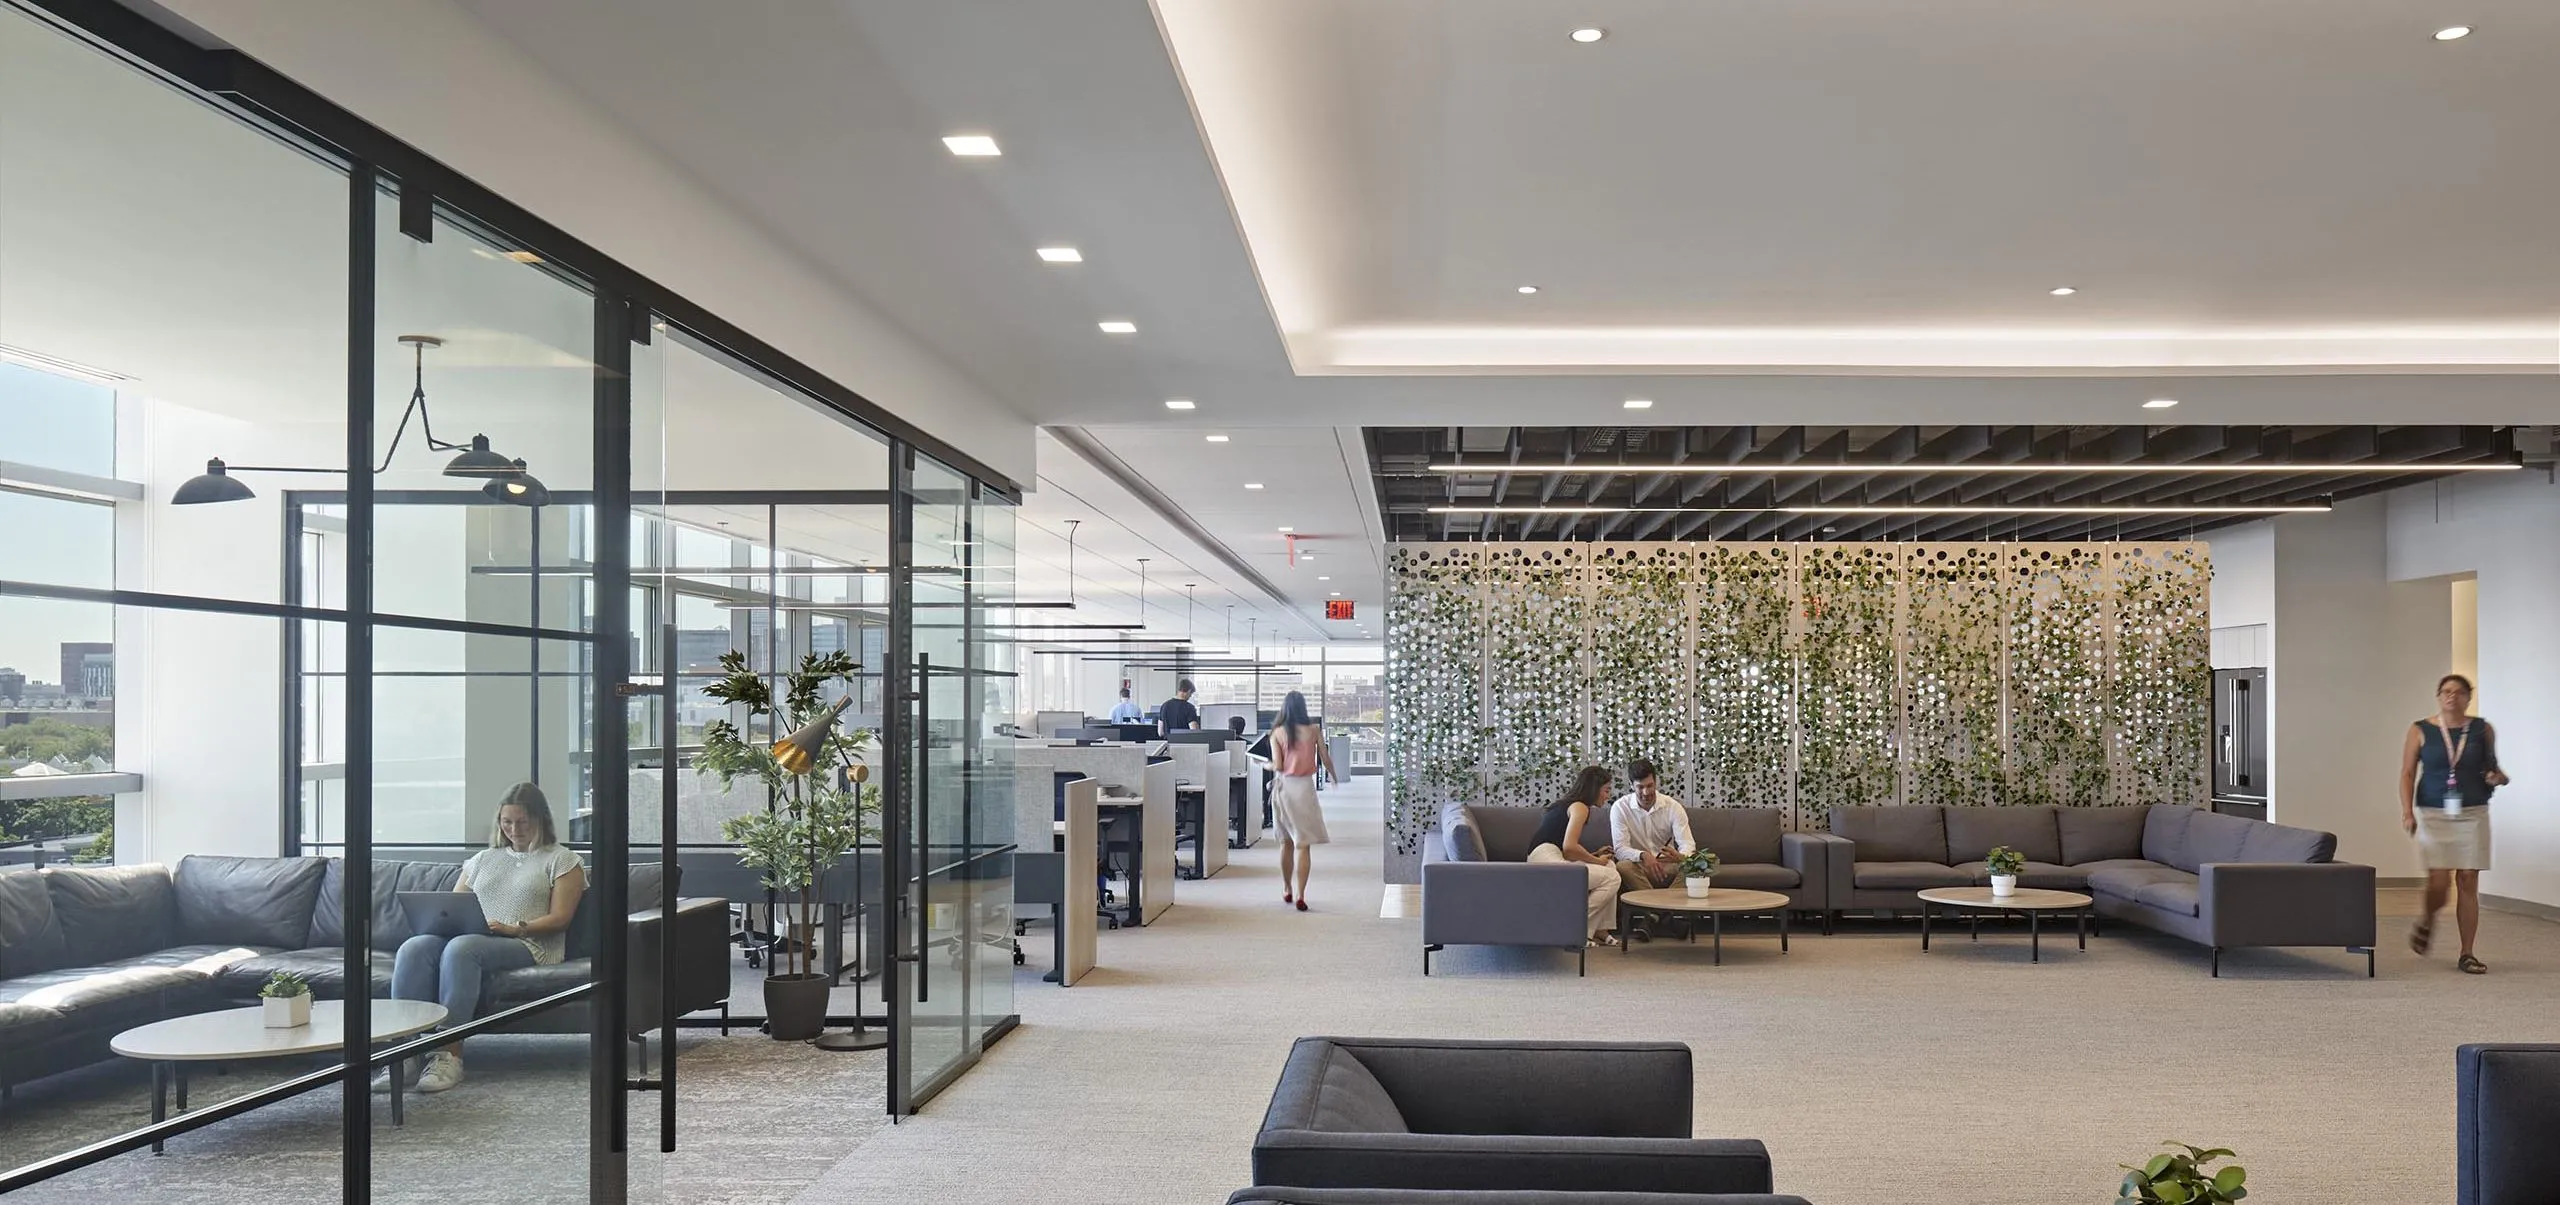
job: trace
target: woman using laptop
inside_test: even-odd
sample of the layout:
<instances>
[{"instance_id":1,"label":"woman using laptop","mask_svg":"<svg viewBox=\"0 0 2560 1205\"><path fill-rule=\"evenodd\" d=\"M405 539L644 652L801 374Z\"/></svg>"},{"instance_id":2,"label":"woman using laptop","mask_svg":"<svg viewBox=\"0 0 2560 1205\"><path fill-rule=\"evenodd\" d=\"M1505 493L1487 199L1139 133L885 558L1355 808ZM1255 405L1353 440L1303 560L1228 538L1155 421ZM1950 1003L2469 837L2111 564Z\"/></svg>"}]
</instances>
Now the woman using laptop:
<instances>
[{"instance_id":1,"label":"woman using laptop","mask_svg":"<svg viewBox=\"0 0 2560 1205\"><path fill-rule=\"evenodd\" d=\"M446 1026L460 1025L476 1017L483 979L488 973L564 961L566 932L586 885L582 862L575 852L561 846L548 800L534 783L522 782L509 789L498 806L489 848L473 855L462 868L457 889L475 895L488 923L488 933L447 937L421 933L406 940L397 951L393 969L392 998L439 1002L447 1009ZM459 1041L428 1056L418 1079L418 1090L429 1094L450 1090L462 1080ZM388 1091L387 1071L375 1084Z\"/></svg>"}]
</instances>

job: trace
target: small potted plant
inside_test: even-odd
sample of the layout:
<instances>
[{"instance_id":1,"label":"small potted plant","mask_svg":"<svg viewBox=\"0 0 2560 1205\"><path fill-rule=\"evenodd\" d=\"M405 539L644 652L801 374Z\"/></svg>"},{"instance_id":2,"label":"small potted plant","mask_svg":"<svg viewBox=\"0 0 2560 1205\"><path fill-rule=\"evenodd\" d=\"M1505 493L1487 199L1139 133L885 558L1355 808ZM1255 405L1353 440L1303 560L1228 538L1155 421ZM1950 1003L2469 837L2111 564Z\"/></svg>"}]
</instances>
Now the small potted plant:
<instances>
[{"instance_id":1,"label":"small potted plant","mask_svg":"<svg viewBox=\"0 0 2560 1205\"><path fill-rule=\"evenodd\" d=\"M2025 860L2022 853L2008 846L1995 846L1987 853L1986 860L1993 896L2009 896L2015 893L2019 873L2023 867Z\"/></svg>"},{"instance_id":2,"label":"small potted plant","mask_svg":"<svg viewBox=\"0 0 2560 1205\"><path fill-rule=\"evenodd\" d=\"M1677 868L1683 880L1688 898L1705 898L1709 896L1712 876L1720 864L1720 859L1712 850L1702 847L1680 858Z\"/></svg>"},{"instance_id":3,"label":"small potted plant","mask_svg":"<svg viewBox=\"0 0 2560 1205\"><path fill-rule=\"evenodd\" d=\"M278 971L271 974L259 989L264 1028L295 1028L309 1025L312 997L310 987L304 976L293 971Z\"/></svg>"},{"instance_id":4,"label":"small potted plant","mask_svg":"<svg viewBox=\"0 0 2560 1205\"><path fill-rule=\"evenodd\" d=\"M2215 1161L2235 1158L2235 1152L2224 1148L2200 1148L2181 1143L2163 1143L2185 1153L2159 1153L2142 1166L2122 1165L2128 1173L2121 1182L2118 1200L2165 1205L2225 1205L2247 1197L2245 1169L2235 1163L2211 1171L2205 1166Z\"/></svg>"}]
</instances>

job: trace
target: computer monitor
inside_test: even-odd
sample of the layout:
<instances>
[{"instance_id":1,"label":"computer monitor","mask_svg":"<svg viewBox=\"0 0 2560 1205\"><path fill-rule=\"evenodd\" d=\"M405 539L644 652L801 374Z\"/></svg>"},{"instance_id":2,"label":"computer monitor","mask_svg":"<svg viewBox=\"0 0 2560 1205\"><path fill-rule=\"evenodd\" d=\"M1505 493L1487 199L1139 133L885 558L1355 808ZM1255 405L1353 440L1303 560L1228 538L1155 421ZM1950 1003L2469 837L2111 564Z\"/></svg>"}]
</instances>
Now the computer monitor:
<instances>
[{"instance_id":1,"label":"computer monitor","mask_svg":"<svg viewBox=\"0 0 2560 1205\"><path fill-rule=\"evenodd\" d=\"M1065 729L1080 729L1086 726L1086 720L1082 712L1062 710L1042 710L1037 712L1032 731L1055 736Z\"/></svg>"},{"instance_id":2,"label":"computer monitor","mask_svg":"<svg viewBox=\"0 0 2560 1205\"><path fill-rule=\"evenodd\" d=\"M1234 738L1232 733L1224 728L1206 731L1190 730L1174 733L1167 738L1170 743L1205 745L1214 748L1220 748Z\"/></svg>"},{"instance_id":3,"label":"computer monitor","mask_svg":"<svg viewBox=\"0 0 2560 1205\"><path fill-rule=\"evenodd\" d=\"M1123 724L1116 727L1118 741L1138 742L1154 740L1160 735L1155 724Z\"/></svg>"}]
</instances>

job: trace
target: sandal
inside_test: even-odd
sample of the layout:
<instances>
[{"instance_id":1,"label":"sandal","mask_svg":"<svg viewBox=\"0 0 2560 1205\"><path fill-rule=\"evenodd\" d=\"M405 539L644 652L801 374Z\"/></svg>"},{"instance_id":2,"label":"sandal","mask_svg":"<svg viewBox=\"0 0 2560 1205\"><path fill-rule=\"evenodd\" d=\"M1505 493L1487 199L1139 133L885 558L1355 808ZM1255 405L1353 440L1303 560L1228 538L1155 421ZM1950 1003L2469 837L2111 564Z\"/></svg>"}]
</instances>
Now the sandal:
<instances>
[{"instance_id":1,"label":"sandal","mask_svg":"<svg viewBox=\"0 0 2560 1205\"><path fill-rule=\"evenodd\" d=\"M2425 956L2429 951L2431 943L2432 929L2431 925L2422 923L2413 925L2409 938L2409 946L2416 955Z\"/></svg>"},{"instance_id":2,"label":"sandal","mask_svg":"<svg viewBox=\"0 0 2560 1205\"><path fill-rule=\"evenodd\" d=\"M1618 938L1612 934L1594 934L1590 939L1589 944L1594 947L1612 947L1620 944Z\"/></svg>"},{"instance_id":3,"label":"sandal","mask_svg":"<svg viewBox=\"0 0 2560 1205\"><path fill-rule=\"evenodd\" d=\"M2458 959L2457 969L2465 973L2477 975L2486 974L2488 969L2483 962L2471 955L2465 954Z\"/></svg>"}]
</instances>

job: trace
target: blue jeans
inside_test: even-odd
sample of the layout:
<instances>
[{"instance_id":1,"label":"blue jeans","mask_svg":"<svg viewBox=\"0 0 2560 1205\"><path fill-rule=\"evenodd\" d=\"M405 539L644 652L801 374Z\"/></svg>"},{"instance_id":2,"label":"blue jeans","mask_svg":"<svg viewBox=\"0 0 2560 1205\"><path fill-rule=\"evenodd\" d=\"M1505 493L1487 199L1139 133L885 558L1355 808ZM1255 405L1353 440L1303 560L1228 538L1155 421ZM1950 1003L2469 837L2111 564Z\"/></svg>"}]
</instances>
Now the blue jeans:
<instances>
[{"instance_id":1,"label":"blue jeans","mask_svg":"<svg viewBox=\"0 0 2560 1205\"><path fill-rule=\"evenodd\" d=\"M458 1025L475 1018L485 974L535 965L534 953L518 939L490 934L469 934L449 939L432 935L413 936L402 944L395 955L391 994L394 999L440 1002L447 1010L446 1025Z\"/></svg>"}]
</instances>

